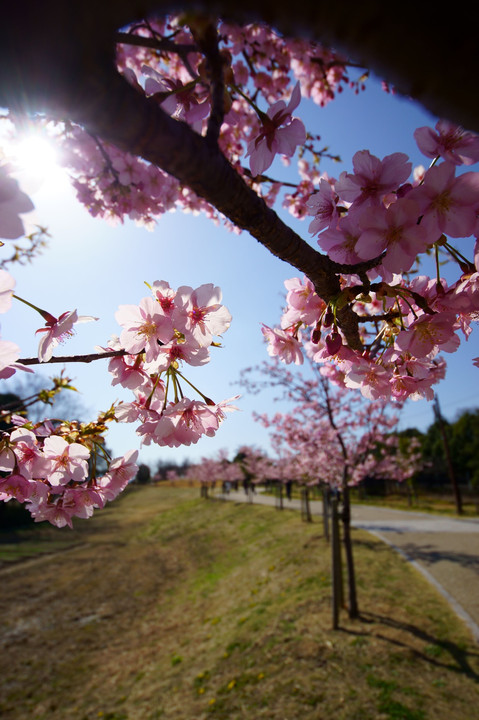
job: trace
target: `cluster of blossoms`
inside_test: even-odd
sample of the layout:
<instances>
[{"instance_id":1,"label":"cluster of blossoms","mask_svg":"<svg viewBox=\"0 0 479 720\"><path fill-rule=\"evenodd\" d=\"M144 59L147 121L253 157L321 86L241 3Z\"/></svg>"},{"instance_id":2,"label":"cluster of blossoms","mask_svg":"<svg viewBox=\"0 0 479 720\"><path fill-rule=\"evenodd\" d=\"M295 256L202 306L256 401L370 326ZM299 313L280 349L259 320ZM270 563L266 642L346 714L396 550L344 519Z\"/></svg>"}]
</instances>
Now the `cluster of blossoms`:
<instances>
[{"instance_id":1,"label":"cluster of blossoms","mask_svg":"<svg viewBox=\"0 0 479 720\"><path fill-rule=\"evenodd\" d=\"M129 451L124 456L111 460L105 449L103 436L108 421L140 423L137 432L143 443L173 447L195 443L202 435L213 436L228 411L234 409L227 401L215 403L193 387L180 370L182 362L198 367L210 361L209 348L220 344L214 340L229 328L232 316L221 302L221 290L209 283L196 288L182 286L175 291L164 280L151 284L151 296L142 299L138 305L122 305L116 313L116 319L123 328L121 334L110 341L108 348L99 348L95 358L110 357L109 370L113 376L112 385L118 384L132 391L135 399L131 402L121 402L102 415L97 422L88 424L46 420L35 424L3 410L0 418L10 424L11 430L0 432L0 501L16 500L24 502L36 521L46 520L59 527L72 526L72 516L86 518L120 493L137 473L137 451ZM56 347L73 334L74 324L98 319L79 315L76 310L62 313L58 318L14 294L15 280L7 271L0 269L0 314L11 309L13 296L42 314L46 325L37 331L40 336L37 362L50 362ZM31 209L15 180L8 177L7 189L11 200L3 227L0 220L0 232L19 234L24 230L20 214ZM29 366L33 361L19 360L20 348L10 341L0 340L0 378L8 378L18 370L31 371ZM201 396L201 400L192 400L183 395L182 384L187 384Z\"/></svg>"},{"instance_id":2,"label":"cluster of blossoms","mask_svg":"<svg viewBox=\"0 0 479 720\"><path fill-rule=\"evenodd\" d=\"M0 471L8 474L0 482L0 500L16 499L25 502L35 520L47 520L58 526L71 525L72 516L89 517L95 508L116 497L136 474L136 451L111 461L104 475L96 477L97 454L105 455L104 441L100 439L108 421L138 423L137 432L143 443L174 447L196 443L202 435L214 436L227 411L235 409L227 401L216 403L194 388L179 369L183 362L197 367L209 362L209 348L219 344L213 339L228 330L232 317L221 301L221 290L209 283L196 288L183 286L174 291L164 280L151 284L152 297L143 298L138 305L121 305L115 317L123 329L120 336L112 339L108 348L98 348L98 359L108 352L112 382L132 391L135 400L117 404L95 423L86 424L44 422L34 425L17 416L12 417L16 428L11 432L3 432L0 441ZM55 346L71 334L74 323L95 318L77 316L76 311L62 314L58 319L40 310L46 320L38 350L39 363L50 360ZM27 366L17 363L19 348L11 342L0 341L1 374L4 378ZM8 310L15 282L8 273L0 270L0 311ZM183 394L182 384L191 386L202 398L191 400Z\"/></svg>"},{"instance_id":3,"label":"cluster of blossoms","mask_svg":"<svg viewBox=\"0 0 479 720\"><path fill-rule=\"evenodd\" d=\"M276 201L283 182L264 175L278 154L287 162L299 148L298 172L301 180L282 202L295 217L315 216L309 227L322 250L338 265L342 292L325 304L308 278L288 281L287 308L278 329L264 328L271 355L279 355L284 361L301 363L304 351L318 363L336 357L342 370L333 377L371 398L392 396L398 400L433 396L432 386L444 376L445 366L438 353L454 351L460 343L458 329L468 336L477 311L477 243L474 262L452 247L448 238L476 237L479 206L479 174L457 170L479 160L478 137L442 120L435 129L421 128L415 132L420 151L433 160L430 169L416 168L411 179L412 165L405 154L397 152L381 160L364 149L353 157L353 173L343 172L337 180L319 172L318 138L308 134L301 120L293 115L303 95L324 106L349 82L345 58L314 43L284 38L263 25L236 26L220 21L217 28L223 87L223 115L217 144L242 177L271 205ZM213 109L214 78L194 18L188 27L181 17L169 17L125 27L118 44L117 66L137 91L157 102L172 117L190 125L197 133L205 135ZM217 218L218 211L162 170L70 125L63 137L64 162L72 170L79 197L93 214L118 221L127 216L149 227L160 214L176 207ZM461 275L450 287L442 277L411 276L418 255L445 252L459 265ZM340 328L340 313L345 307L358 316L361 328L356 349L349 348Z\"/></svg>"},{"instance_id":4,"label":"cluster of blossoms","mask_svg":"<svg viewBox=\"0 0 479 720\"><path fill-rule=\"evenodd\" d=\"M145 445L153 443L163 446L174 447L196 443L202 435L214 436L227 411L234 409L227 401L216 403L201 393L187 380L179 368L183 362L193 366L202 366L210 360L209 348L219 344L213 339L226 331L231 323L231 315L221 301L221 290L209 283L196 288L182 286L175 291L165 281L156 281L151 286L152 297L143 298L138 305L124 305L116 312L116 319L123 328L121 334L110 341L108 348L125 352L110 360L109 369L114 378L112 384L118 384L134 392L134 401L121 403L114 412L119 422L140 422L137 432ZM188 385L201 396L201 400L191 400L183 394L182 383Z\"/></svg>"},{"instance_id":5,"label":"cluster of blossoms","mask_svg":"<svg viewBox=\"0 0 479 720\"><path fill-rule=\"evenodd\" d=\"M333 488L355 486L370 477L387 478L400 482L409 478L422 466L415 439L402 438L400 443L396 432L399 418L398 413L400 406L391 404L390 399L365 400L360 393L351 393L344 384L332 384L317 365L312 365L313 377L307 379L299 372L293 373L276 358L257 367L244 370L241 383L251 392L256 393L262 389L273 388L279 393L275 399L290 402L294 407L288 412L278 412L271 416L265 413L255 413L255 419L270 432L271 441L277 457L281 458L277 479L292 480L308 486L323 485Z\"/></svg>"},{"instance_id":6,"label":"cluster of blossoms","mask_svg":"<svg viewBox=\"0 0 479 720\"><path fill-rule=\"evenodd\" d=\"M312 42L283 38L265 25L234 26L218 20L212 45L203 32L203 20L192 17L140 22L118 33L117 67L145 105L156 103L183 128L187 126L216 145L241 178L272 207L281 189L293 185L282 202L295 217L314 216L309 229L328 258L317 252L318 264L323 259L330 282L321 298L309 277L287 280L287 305L279 328L263 327L269 354L289 363L302 364L305 353L329 380L341 387L358 388L369 400L433 397L432 385L444 376L445 364L438 354L457 350L461 331L467 340L479 309L479 172L464 172L462 166L479 162L479 138L443 120L434 129L420 128L415 135L420 150L433 161L428 170L413 168L406 155L398 152L380 159L363 149L353 157L353 173L343 172L337 180L319 172L320 159L327 153L294 114L303 95L324 106L349 82L345 58ZM133 391L133 401L118 404L109 419L137 423L142 443L173 447L214 435L228 408L227 401L216 403L194 388L181 371L182 362L198 367L209 361L209 349L230 324L231 317L221 302L220 289L212 285L174 290L158 280L138 305L121 306L116 317L123 331L96 355L109 359L113 382ZM178 208L218 219L219 211L157 166L115 147L71 122L57 125L57 139L79 197L93 215L120 222L127 217L150 228L160 214ZM109 498L97 489L88 435L67 425L31 427L21 422L11 435L2 436L2 462L11 484L3 488L4 499L21 496L31 505L36 518L68 522L65 506L81 505L80 514ZM19 215L33 208L5 165L0 168L0 237L15 238L24 231ZM34 306L46 322L40 330L39 362L50 362L56 346L71 335L74 324L95 319L70 311L56 317ZM26 368L16 344L0 340L0 379ZM279 154L287 165L297 152L299 181L295 184L264 175ZM15 284L10 274L0 271L0 313L9 310ZM422 253L436 256L438 272L434 278L416 273L415 262ZM459 269L457 281L448 284L439 274L439 260L445 252ZM470 238L471 260L449 240ZM183 393L186 384L198 393L201 400L192 400ZM70 468L63 475L54 463ZM27 467L21 453L34 459ZM87 501L80 505L80 489ZM41 482L46 491L31 484Z\"/></svg>"},{"instance_id":7,"label":"cluster of blossoms","mask_svg":"<svg viewBox=\"0 0 479 720\"><path fill-rule=\"evenodd\" d=\"M103 508L106 502L114 499L136 475L138 468L136 464L138 451L129 451L124 456L110 460L102 475L97 474L97 452L103 447L98 437L106 418L100 418L97 423L87 425L63 424L57 427L48 421L34 426L21 417L13 417L14 422L18 425L10 434L4 433L0 443L0 471L5 474L0 480L0 501L7 501L13 498L25 504L35 521L48 521L57 527L72 526L72 517L89 518L96 508Z\"/></svg>"},{"instance_id":8,"label":"cluster of blossoms","mask_svg":"<svg viewBox=\"0 0 479 720\"><path fill-rule=\"evenodd\" d=\"M337 384L360 389L364 396L373 399L391 397L398 401L433 397L432 385L444 377L445 365L438 353L456 351L460 343L459 330L468 338L472 330L471 323L477 320L479 303L479 173L470 171L457 174L459 166L479 162L479 137L445 121L439 121L435 129L421 128L414 133L419 149L434 160L429 169L420 168L410 182L412 166L405 154L395 153L381 160L366 151L357 152L353 159L354 173L342 172L338 180L322 177L318 191L308 200L309 213L314 216L309 231L318 237L318 244L341 269L341 287L336 297L326 303L316 295L314 286L308 278L294 278L286 282L287 305L279 328L263 327L269 354L287 362L303 363L303 351L314 361L322 364L324 373ZM339 325L340 311L350 308L359 319L362 350L349 348ZM436 258L437 276L412 275L417 256L428 252ZM450 285L439 275L439 258L445 255L458 266L459 278ZM472 238L470 260L452 245L450 238ZM363 266L360 272L348 272L349 266Z\"/></svg>"},{"instance_id":9,"label":"cluster of blossoms","mask_svg":"<svg viewBox=\"0 0 479 720\"><path fill-rule=\"evenodd\" d=\"M343 56L316 43L282 37L266 25L254 24L241 27L220 21L218 25L219 48L223 70L224 96L224 113L219 140L222 152L249 184L262 194L268 204L273 205L281 184L262 177L277 153L290 158L298 146L303 146L318 159L321 153L316 141L307 135L302 120L291 117L303 95L322 107L334 99L336 93L351 84L347 71L347 61ZM61 161L70 172L78 198L95 217L101 217L113 223L129 218L151 229L157 217L175 208L190 212L201 212L218 221L219 215L215 208L159 168L90 134L77 125L70 123L64 128L57 127ZM173 118L189 124L197 132L204 135L212 108L213 79L210 75L204 53L196 40L194 26L190 29L178 15L141 23L124 29L117 47L117 68L139 92L154 100ZM311 173L316 174L316 162L312 162ZM145 46L137 44L143 37Z\"/></svg>"}]
</instances>

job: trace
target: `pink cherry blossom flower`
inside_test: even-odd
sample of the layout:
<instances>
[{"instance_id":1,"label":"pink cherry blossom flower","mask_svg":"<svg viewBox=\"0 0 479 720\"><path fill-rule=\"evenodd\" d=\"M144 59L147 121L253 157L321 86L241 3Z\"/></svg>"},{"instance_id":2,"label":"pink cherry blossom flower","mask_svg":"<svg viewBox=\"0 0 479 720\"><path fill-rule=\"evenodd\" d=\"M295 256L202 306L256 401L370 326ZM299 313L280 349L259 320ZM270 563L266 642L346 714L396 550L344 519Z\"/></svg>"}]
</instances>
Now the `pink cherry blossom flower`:
<instances>
[{"instance_id":1,"label":"pink cherry blossom flower","mask_svg":"<svg viewBox=\"0 0 479 720\"><path fill-rule=\"evenodd\" d=\"M173 335L173 327L171 318L164 314L159 303L151 298L143 298L138 305L121 305L115 315L116 320L124 329L121 334L120 339L121 346L129 353L136 354L144 350L147 362L154 360L158 356L159 343L167 343Z\"/></svg>"},{"instance_id":2,"label":"pink cherry blossom flower","mask_svg":"<svg viewBox=\"0 0 479 720\"><path fill-rule=\"evenodd\" d=\"M195 444L202 435L213 437L219 426L219 421L215 409L200 401L192 401L185 397L178 402L170 404L164 411L155 427L142 439L147 444L152 441L161 446L176 447L183 445ZM142 428L140 427L137 432L141 434Z\"/></svg>"},{"instance_id":3,"label":"pink cherry blossom flower","mask_svg":"<svg viewBox=\"0 0 479 720\"><path fill-rule=\"evenodd\" d=\"M469 165L479 161L479 137L473 133L465 130L461 127L443 119L436 123L436 132L428 127L422 127L415 130L414 137L420 150L426 157L433 158L440 156L456 165L464 164Z\"/></svg>"},{"instance_id":4,"label":"pink cherry blossom flower","mask_svg":"<svg viewBox=\"0 0 479 720\"><path fill-rule=\"evenodd\" d=\"M72 518L73 512L71 508L65 508L60 502L52 503L44 501L37 503L29 504L28 508L35 522L47 521L51 524L59 528L68 526L73 529Z\"/></svg>"},{"instance_id":5,"label":"pink cherry blossom flower","mask_svg":"<svg viewBox=\"0 0 479 720\"><path fill-rule=\"evenodd\" d=\"M194 290L190 287L184 286L178 288L175 300L175 310L173 314L173 321L176 328L187 336L192 336L197 344L202 347L210 346L214 335L220 335L228 329L232 318L227 308L221 304L222 296L221 289L210 283L202 285Z\"/></svg>"},{"instance_id":6,"label":"pink cherry blossom flower","mask_svg":"<svg viewBox=\"0 0 479 720\"><path fill-rule=\"evenodd\" d=\"M467 237L473 233L476 223L476 210L479 204L479 174L472 172L465 173L455 178L455 166L449 162L445 162L431 168L426 172L423 184L413 189L408 196L417 202L423 215L421 222L429 236L432 244L444 233L452 237Z\"/></svg>"},{"instance_id":7,"label":"pink cherry blossom flower","mask_svg":"<svg viewBox=\"0 0 479 720\"><path fill-rule=\"evenodd\" d=\"M300 344L291 334L279 329L273 329L263 324L262 331L263 335L268 342L267 352L271 357L278 356L280 360L286 363L294 363L298 365L303 364L304 360Z\"/></svg>"},{"instance_id":8,"label":"pink cherry blossom flower","mask_svg":"<svg viewBox=\"0 0 479 720\"><path fill-rule=\"evenodd\" d=\"M360 205L364 203L378 205L381 197L395 190L406 181L410 174L412 165L404 153L394 153L380 160L367 150L363 150L356 153L353 157L354 174L342 173L335 185L336 192L342 200Z\"/></svg>"},{"instance_id":9,"label":"pink cherry blossom flower","mask_svg":"<svg viewBox=\"0 0 479 720\"><path fill-rule=\"evenodd\" d=\"M359 360L344 377L344 383L346 387L357 389L359 388L363 396L371 400L390 396L390 385L389 387L390 374L386 369L373 363Z\"/></svg>"},{"instance_id":10,"label":"pink cherry blossom flower","mask_svg":"<svg viewBox=\"0 0 479 720\"><path fill-rule=\"evenodd\" d=\"M220 423L225 419L226 413L238 411L240 409L236 406L231 404L232 401L239 399L242 395L237 395L225 400L221 401L213 406L211 406L215 413L217 418Z\"/></svg>"},{"instance_id":11,"label":"pink cherry blossom flower","mask_svg":"<svg viewBox=\"0 0 479 720\"><path fill-rule=\"evenodd\" d=\"M308 210L308 214L316 216L309 226L309 232L314 235L326 228L335 225L339 217L336 201L337 197L328 181L322 178L320 182L319 190L310 197L306 204Z\"/></svg>"},{"instance_id":12,"label":"pink cherry blossom flower","mask_svg":"<svg viewBox=\"0 0 479 720\"><path fill-rule=\"evenodd\" d=\"M46 477L52 469L52 464L44 455L37 441L35 434L26 428L19 428L10 433L10 440L16 458L18 469L25 478L30 479L36 479Z\"/></svg>"},{"instance_id":13,"label":"pink cherry blossom flower","mask_svg":"<svg viewBox=\"0 0 479 720\"><path fill-rule=\"evenodd\" d=\"M287 290L286 302L289 307L282 317L281 326L284 329L299 322L310 325L316 322L325 306L324 302L316 293L313 283L305 275L302 280L298 278L292 278L283 282Z\"/></svg>"},{"instance_id":14,"label":"pink cherry blossom flower","mask_svg":"<svg viewBox=\"0 0 479 720\"><path fill-rule=\"evenodd\" d=\"M256 177L265 171L272 163L275 155L279 153L291 157L294 153L297 146L303 144L306 139L306 132L302 121L297 118L292 118L291 112L299 105L301 98L300 86L298 82L293 90L288 106L281 100L270 106L265 114L261 115L262 128L258 136L251 140L248 145L246 157L250 156L250 168L252 175Z\"/></svg>"},{"instance_id":15,"label":"pink cherry blossom flower","mask_svg":"<svg viewBox=\"0 0 479 720\"><path fill-rule=\"evenodd\" d=\"M342 264L354 264L362 261L356 250L356 244L361 232L361 230L354 216L348 215L341 218L336 228L331 227L323 231L319 236L317 241L320 246L328 255L333 260Z\"/></svg>"},{"instance_id":16,"label":"pink cherry blossom flower","mask_svg":"<svg viewBox=\"0 0 479 720\"><path fill-rule=\"evenodd\" d=\"M51 359L54 348L74 334L73 327L74 324L98 320L98 318L87 316L78 316L76 310L67 312L60 315L58 319L51 315L47 320L45 328L41 328L35 333L45 333L40 340L38 350L38 357L41 362L47 362Z\"/></svg>"},{"instance_id":17,"label":"pink cherry blossom flower","mask_svg":"<svg viewBox=\"0 0 479 720\"><path fill-rule=\"evenodd\" d=\"M154 364L156 372L163 371L167 369L171 364L179 361L183 361L192 366L200 366L209 362L210 358L209 348L205 347L198 347L196 344L192 345L191 340L186 342L175 338L175 339L164 345L159 348L158 356Z\"/></svg>"},{"instance_id":18,"label":"pink cherry blossom flower","mask_svg":"<svg viewBox=\"0 0 479 720\"><path fill-rule=\"evenodd\" d=\"M443 312L433 315L424 315L420 317L409 326L407 330L403 330L396 336L395 345L403 352L408 352L416 358L423 358L439 351L454 352L461 342L455 332L456 313Z\"/></svg>"},{"instance_id":19,"label":"pink cherry blossom flower","mask_svg":"<svg viewBox=\"0 0 479 720\"><path fill-rule=\"evenodd\" d=\"M176 295L176 291L172 289L167 281L156 281L152 284L151 288L153 296L160 304L165 315L171 315L173 312L175 307L174 300Z\"/></svg>"},{"instance_id":20,"label":"pink cherry blossom flower","mask_svg":"<svg viewBox=\"0 0 479 720\"><path fill-rule=\"evenodd\" d=\"M132 479L136 476L138 469L136 462L138 458L138 451L134 450L129 450L124 456L113 459L110 463L108 470L104 477L99 479L96 484L98 492L102 498L107 501L111 501L116 498L119 493L122 492Z\"/></svg>"},{"instance_id":21,"label":"pink cherry blossom flower","mask_svg":"<svg viewBox=\"0 0 479 720\"><path fill-rule=\"evenodd\" d=\"M411 268L418 254L425 251L429 243L424 228L417 224L419 214L419 206L414 202L406 198L397 201L387 208L366 208L359 218L359 222L362 232L356 244L355 249L359 256L365 260L377 257L385 250L387 251L382 264L389 272L406 272Z\"/></svg>"},{"instance_id":22,"label":"pink cherry blossom flower","mask_svg":"<svg viewBox=\"0 0 479 720\"><path fill-rule=\"evenodd\" d=\"M149 381L149 376L144 370L141 363L138 363L138 359L131 356L119 356L111 359L108 366L108 370L112 374L113 378L111 382L112 386L119 384L123 387L128 389L135 390L143 388Z\"/></svg>"},{"instance_id":23,"label":"pink cherry blossom flower","mask_svg":"<svg viewBox=\"0 0 479 720\"><path fill-rule=\"evenodd\" d=\"M62 507L65 512L70 514L70 517L75 516L86 519L92 516L95 508L104 507L104 501L96 488L84 486L79 486L66 488L62 496Z\"/></svg>"},{"instance_id":24,"label":"pink cherry blossom flower","mask_svg":"<svg viewBox=\"0 0 479 720\"><path fill-rule=\"evenodd\" d=\"M479 357L475 358L474 357L472 361L475 366L479 368Z\"/></svg>"},{"instance_id":25,"label":"pink cherry blossom flower","mask_svg":"<svg viewBox=\"0 0 479 720\"><path fill-rule=\"evenodd\" d=\"M8 239L15 239L21 237L25 232L23 223L19 216L20 214L30 212L34 209L34 205L28 196L20 190L18 182L10 176L11 168L7 164L0 167L0 237Z\"/></svg>"},{"instance_id":26,"label":"pink cherry blossom flower","mask_svg":"<svg viewBox=\"0 0 479 720\"><path fill-rule=\"evenodd\" d=\"M15 343L8 341L0 340L0 378L5 379L11 376L15 371L14 365L20 354L20 348Z\"/></svg>"},{"instance_id":27,"label":"pink cherry blossom flower","mask_svg":"<svg viewBox=\"0 0 479 720\"><path fill-rule=\"evenodd\" d=\"M86 447L78 443L68 443L64 438L57 436L50 436L45 439L44 444L44 454L47 459L51 461L51 470L48 476L49 483L53 486L60 486L65 485L71 480L78 482L84 481L88 473L88 460L90 453Z\"/></svg>"},{"instance_id":28,"label":"pink cherry blossom flower","mask_svg":"<svg viewBox=\"0 0 479 720\"><path fill-rule=\"evenodd\" d=\"M31 492L29 480L17 473L18 474L13 474L5 478L0 478L0 500L7 501L14 498L23 504L29 497Z\"/></svg>"},{"instance_id":29,"label":"pink cherry blossom flower","mask_svg":"<svg viewBox=\"0 0 479 720\"><path fill-rule=\"evenodd\" d=\"M194 88L186 86L179 80L161 75L152 68L144 65L142 69L143 74L147 76L145 83L145 92L148 97L157 95L163 109L175 119L187 122L199 133L202 128L202 120L207 117L210 111L210 104L206 98L200 103Z\"/></svg>"}]
</instances>

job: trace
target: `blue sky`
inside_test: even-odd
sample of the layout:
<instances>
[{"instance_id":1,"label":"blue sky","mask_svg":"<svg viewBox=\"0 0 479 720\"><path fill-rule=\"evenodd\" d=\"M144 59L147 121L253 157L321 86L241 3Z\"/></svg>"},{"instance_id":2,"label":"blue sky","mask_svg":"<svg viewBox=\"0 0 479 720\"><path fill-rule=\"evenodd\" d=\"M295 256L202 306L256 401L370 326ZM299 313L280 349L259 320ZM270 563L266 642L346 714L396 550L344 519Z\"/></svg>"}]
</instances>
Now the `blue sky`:
<instances>
[{"instance_id":1,"label":"blue sky","mask_svg":"<svg viewBox=\"0 0 479 720\"><path fill-rule=\"evenodd\" d=\"M10 268L17 281L16 293L56 315L76 308L79 314L100 316L99 322L77 326L77 333L57 354L92 352L95 345L105 345L110 335L120 331L113 316L120 304L136 303L149 293L143 281L167 280L172 287L213 283L223 289L223 300L234 318L230 329L223 337L223 349L213 350L210 364L200 369L185 368L186 374L207 395L218 401L242 391L235 383L242 368L258 364L267 357L261 333L261 322L274 326L279 320L284 296L283 280L298 275L291 267L274 257L247 234L236 235L202 217L178 212L162 216L152 233L129 222L112 228L102 220L91 218L62 177L48 178L32 197L36 207L36 222L47 226L52 237L48 249L30 266ZM321 134L322 142L342 158L342 165L324 162L321 168L334 176L352 167L351 158L357 150L368 149L379 158L396 151L406 152L414 164L426 164L413 141L414 128L434 124L436 119L408 100L385 93L373 79L359 96L346 90L323 110L304 100L296 111L312 132ZM252 420L251 411L270 412L276 411L269 396L242 397L237 403L241 411L229 415L214 439L207 438L192 447L173 449L151 446L141 449L140 459L154 466L158 460L198 460L226 447L232 455L242 443L268 449L267 433ZM448 357L448 377L436 388L445 417L452 418L459 410L479 405L478 370L470 362L479 352L477 329L457 353ZM84 406L94 415L117 399L129 399L129 394L111 385L105 362L70 366L65 370L81 392ZM2 320L2 338L16 341L24 356L36 355L37 343L33 332L42 325L40 316L18 302ZM400 427L426 428L433 420L432 404L422 401L408 404L403 412ZM116 455L140 446L132 425L118 425L111 430L107 443ZM281 210L280 215L307 239L309 221L300 223ZM270 175L286 173L278 159L269 171ZM54 368L41 368L48 378ZM16 381L1 381L7 389Z\"/></svg>"}]
</instances>

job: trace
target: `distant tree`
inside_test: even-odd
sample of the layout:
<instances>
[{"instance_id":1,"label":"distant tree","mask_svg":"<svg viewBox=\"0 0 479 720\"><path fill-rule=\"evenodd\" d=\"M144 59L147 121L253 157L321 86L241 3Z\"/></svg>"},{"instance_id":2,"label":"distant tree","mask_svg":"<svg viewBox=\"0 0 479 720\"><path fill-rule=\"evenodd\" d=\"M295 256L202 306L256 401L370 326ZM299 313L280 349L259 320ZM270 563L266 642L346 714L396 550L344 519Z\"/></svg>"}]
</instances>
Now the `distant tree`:
<instances>
[{"instance_id":1,"label":"distant tree","mask_svg":"<svg viewBox=\"0 0 479 720\"><path fill-rule=\"evenodd\" d=\"M190 465L189 461L185 459L180 463L175 461L167 460L159 460L157 464L157 470L154 476L159 480L165 480L169 479L168 473L174 471L177 477L182 477L186 475Z\"/></svg>"},{"instance_id":2,"label":"distant tree","mask_svg":"<svg viewBox=\"0 0 479 720\"><path fill-rule=\"evenodd\" d=\"M453 422L443 421L446 436L449 444L452 463L454 471L460 483L479 487L479 409L462 411ZM422 439L422 450L424 459L427 464L425 479L436 484L444 484L449 482L447 471L445 451L439 424L436 420L428 428Z\"/></svg>"},{"instance_id":3,"label":"distant tree","mask_svg":"<svg viewBox=\"0 0 479 720\"><path fill-rule=\"evenodd\" d=\"M464 411L451 426L451 432L450 445L453 462L459 479L470 484L475 488L479 488L479 409Z\"/></svg>"},{"instance_id":4,"label":"distant tree","mask_svg":"<svg viewBox=\"0 0 479 720\"><path fill-rule=\"evenodd\" d=\"M30 374L17 374L15 380L11 383L10 390L22 399L22 407L14 412L25 413L26 417L33 423L42 421L46 417L53 418L57 417L61 418L68 417L72 419L81 420L87 416L87 411L76 390L71 384L71 380L61 375L57 378L46 377L40 373Z\"/></svg>"},{"instance_id":5,"label":"distant tree","mask_svg":"<svg viewBox=\"0 0 479 720\"><path fill-rule=\"evenodd\" d=\"M147 484L151 481L151 471L149 466L145 464L140 464L135 478L135 482L142 485Z\"/></svg>"},{"instance_id":6,"label":"distant tree","mask_svg":"<svg viewBox=\"0 0 479 720\"><path fill-rule=\"evenodd\" d=\"M7 431L13 427L10 419L11 414L23 414L26 412L24 403L20 395L13 392L0 394L0 430Z\"/></svg>"}]
</instances>

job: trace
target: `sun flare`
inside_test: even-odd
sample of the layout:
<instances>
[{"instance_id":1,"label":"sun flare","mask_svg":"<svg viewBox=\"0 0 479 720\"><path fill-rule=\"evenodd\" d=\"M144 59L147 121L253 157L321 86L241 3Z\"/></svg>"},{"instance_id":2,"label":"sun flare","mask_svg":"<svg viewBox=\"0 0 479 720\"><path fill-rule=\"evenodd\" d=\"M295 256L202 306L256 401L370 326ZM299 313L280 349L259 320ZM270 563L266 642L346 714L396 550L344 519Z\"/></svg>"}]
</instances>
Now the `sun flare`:
<instances>
[{"instance_id":1,"label":"sun flare","mask_svg":"<svg viewBox=\"0 0 479 720\"><path fill-rule=\"evenodd\" d=\"M58 169L57 156L56 150L51 142L42 136L32 134L19 140L12 148L15 160L20 169L28 173L45 176Z\"/></svg>"},{"instance_id":2,"label":"sun flare","mask_svg":"<svg viewBox=\"0 0 479 720\"><path fill-rule=\"evenodd\" d=\"M31 131L14 136L8 136L0 138L0 146L2 150L3 161L12 167L13 175L17 177L23 190L29 194L34 193L42 187L50 191L58 188L59 183L65 183L65 173L58 161L59 155L53 140L43 133L36 131Z\"/></svg>"}]
</instances>

